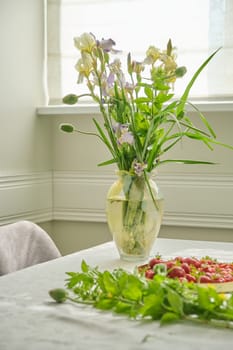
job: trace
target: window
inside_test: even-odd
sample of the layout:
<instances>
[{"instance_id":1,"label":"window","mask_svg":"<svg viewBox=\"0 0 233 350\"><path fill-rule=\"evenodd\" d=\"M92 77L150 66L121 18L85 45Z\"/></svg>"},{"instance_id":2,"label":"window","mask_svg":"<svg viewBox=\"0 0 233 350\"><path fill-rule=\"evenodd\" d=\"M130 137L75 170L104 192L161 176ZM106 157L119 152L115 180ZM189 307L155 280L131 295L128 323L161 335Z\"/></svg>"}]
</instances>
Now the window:
<instances>
[{"instance_id":1,"label":"window","mask_svg":"<svg viewBox=\"0 0 233 350\"><path fill-rule=\"evenodd\" d=\"M215 50L220 47L222 48L203 72L192 89L191 94L193 99L233 99L233 1L229 0L114 0L48 0L48 80L50 104L60 103L62 96L70 92L78 93L85 88L76 84L77 78L77 73L74 66L79 57L79 52L73 47L73 38L80 35L84 32L93 32L97 38L112 38L116 43L116 48L121 49L126 55L129 51L134 58L140 60L150 44L165 49L168 39L172 39L173 45L177 47L178 63L187 67L188 71L185 77L177 81L175 93L179 95L187 84L192 75L202 62Z\"/></svg>"}]
</instances>

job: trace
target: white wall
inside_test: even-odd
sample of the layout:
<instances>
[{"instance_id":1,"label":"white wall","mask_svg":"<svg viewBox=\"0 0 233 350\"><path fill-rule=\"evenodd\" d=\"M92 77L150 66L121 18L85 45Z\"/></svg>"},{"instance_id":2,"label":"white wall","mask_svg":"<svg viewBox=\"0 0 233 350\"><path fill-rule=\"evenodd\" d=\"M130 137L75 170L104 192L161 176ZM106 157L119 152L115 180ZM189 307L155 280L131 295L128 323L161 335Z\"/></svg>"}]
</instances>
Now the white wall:
<instances>
[{"instance_id":1,"label":"white wall","mask_svg":"<svg viewBox=\"0 0 233 350\"><path fill-rule=\"evenodd\" d=\"M109 158L105 148L95 139L81 136L61 134L57 129L60 122L75 122L83 129L94 130L91 114L45 116L37 116L35 112L36 107L45 105L47 101L44 77L45 72L44 17L43 0L0 0L0 42L1 46L0 65L0 118L1 122L0 135L0 225L20 219L29 219L39 223L48 230L61 250L65 254L111 239L106 223L104 210L106 190L114 178L114 168L98 168L97 163ZM233 152L219 147L213 153L197 145L184 142L183 149L178 146L171 156L189 158L191 153L195 157L218 161L219 165L213 167L169 166L161 168L158 175L158 182L164 192L166 204L161 236L194 239L226 240L233 241ZM217 132L219 139L232 144L233 116L231 111L225 112L220 111L206 113Z\"/></svg>"},{"instance_id":2,"label":"white wall","mask_svg":"<svg viewBox=\"0 0 233 350\"><path fill-rule=\"evenodd\" d=\"M0 218L1 224L17 220L19 218L27 218L37 221L44 221L51 217L51 153L51 132L49 120L43 121L38 118L35 112L36 106L46 104L47 99L45 86L44 35L44 0L0 0L0 45L1 49L0 60L0 119L1 123L0 134Z\"/></svg>"}]
</instances>

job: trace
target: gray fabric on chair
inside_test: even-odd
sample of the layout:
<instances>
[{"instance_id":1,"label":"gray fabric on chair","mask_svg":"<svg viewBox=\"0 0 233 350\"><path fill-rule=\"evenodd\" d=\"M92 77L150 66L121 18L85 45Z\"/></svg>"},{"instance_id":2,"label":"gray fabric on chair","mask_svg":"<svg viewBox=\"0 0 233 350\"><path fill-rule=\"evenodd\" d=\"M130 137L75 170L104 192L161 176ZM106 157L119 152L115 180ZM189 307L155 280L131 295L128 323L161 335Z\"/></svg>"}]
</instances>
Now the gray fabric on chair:
<instances>
[{"instance_id":1,"label":"gray fabric on chair","mask_svg":"<svg viewBox=\"0 0 233 350\"><path fill-rule=\"evenodd\" d=\"M15 223L2 226L0 226L0 275L4 275L24 268L33 265L57 258L62 256L54 243L47 233L40 227L36 224L29 221L20 221Z\"/></svg>"}]
</instances>

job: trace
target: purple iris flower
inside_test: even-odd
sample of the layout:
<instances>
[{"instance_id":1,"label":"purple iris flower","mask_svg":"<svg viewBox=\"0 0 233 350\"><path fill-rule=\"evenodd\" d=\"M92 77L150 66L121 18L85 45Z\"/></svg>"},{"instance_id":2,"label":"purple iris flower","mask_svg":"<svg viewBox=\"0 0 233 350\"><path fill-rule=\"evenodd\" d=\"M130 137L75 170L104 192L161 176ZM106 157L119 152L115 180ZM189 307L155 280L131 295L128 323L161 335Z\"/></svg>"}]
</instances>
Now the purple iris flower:
<instances>
[{"instance_id":1,"label":"purple iris flower","mask_svg":"<svg viewBox=\"0 0 233 350\"><path fill-rule=\"evenodd\" d=\"M117 123L113 126L113 130L117 137L117 141L119 145L122 145L124 143L128 143L126 144L132 145L134 142L134 137L131 131L129 131L129 125L127 124L123 124Z\"/></svg>"},{"instance_id":2,"label":"purple iris flower","mask_svg":"<svg viewBox=\"0 0 233 350\"><path fill-rule=\"evenodd\" d=\"M113 87L115 78L114 79L114 74L112 73L110 73L107 79L107 83L109 88Z\"/></svg>"},{"instance_id":3,"label":"purple iris flower","mask_svg":"<svg viewBox=\"0 0 233 350\"><path fill-rule=\"evenodd\" d=\"M109 52L113 50L113 46L116 44L113 40L109 38L110 39L103 39L103 37L101 41L97 40L97 46L99 46L104 50L102 51Z\"/></svg>"},{"instance_id":4,"label":"purple iris flower","mask_svg":"<svg viewBox=\"0 0 233 350\"><path fill-rule=\"evenodd\" d=\"M120 125L122 124L119 123L117 123L112 126L113 130L113 131L115 134L119 134L120 130Z\"/></svg>"},{"instance_id":5,"label":"purple iris flower","mask_svg":"<svg viewBox=\"0 0 233 350\"><path fill-rule=\"evenodd\" d=\"M125 85L125 90L130 93L132 94L135 88L135 85L132 84L128 82L126 82Z\"/></svg>"},{"instance_id":6,"label":"purple iris flower","mask_svg":"<svg viewBox=\"0 0 233 350\"><path fill-rule=\"evenodd\" d=\"M109 90L113 87L114 83L114 74L112 73L111 72L107 78L105 74L102 75L102 92L103 96L109 96Z\"/></svg>"},{"instance_id":7,"label":"purple iris flower","mask_svg":"<svg viewBox=\"0 0 233 350\"><path fill-rule=\"evenodd\" d=\"M128 132L129 128L129 124L120 124L120 130L122 134Z\"/></svg>"},{"instance_id":8,"label":"purple iris flower","mask_svg":"<svg viewBox=\"0 0 233 350\"><path fill-rule=\"evenodd\" d=\"M135 172L135 173L137 176L141 176L143 174L143 170L146 168L146 164L145 163L141 163L137 161L134 161L133 168Z\"/></svg>"},{"instance_id":9,"label":"purple iris flower","mask_svg":"<svg viewBox=\"0 0 233 350\"><path fill-rule=\"evenodd\" d=\"M126 144L132 145L134 142L134 137L132 133L132 132L129 131L127 132L122 133L122 134L118 140L119 144L122 145L124 143L128 143Z\"/></svg>"},{"instance_id":10,"label":"purple iris flower","mask_svg":"<svg viewBox=\"0 0 233 350\"><path fill-rule=\"evenodd\" d=\"M129 128L128 124L115 123L113 126L113 130L116 135L121 136L121 134L126 133L124 132L128 132Z\"/></svg>"}]
</instances>

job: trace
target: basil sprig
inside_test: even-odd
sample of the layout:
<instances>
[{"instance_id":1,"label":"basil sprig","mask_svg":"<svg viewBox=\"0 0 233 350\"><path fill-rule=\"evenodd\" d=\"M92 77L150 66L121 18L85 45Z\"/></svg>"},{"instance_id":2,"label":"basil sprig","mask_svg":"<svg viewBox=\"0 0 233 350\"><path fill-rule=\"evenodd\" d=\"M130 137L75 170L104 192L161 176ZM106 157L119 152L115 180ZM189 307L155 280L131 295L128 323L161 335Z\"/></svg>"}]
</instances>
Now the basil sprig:
<instances>
[{"instance_id":1,"label":"basil sprig","mask_svg":"<svg viewBox=\"0 0 233 350\"><path fill-rule=\"evenodd\" d=\"M84 261L82 261L81 268L81 272L67 272L68 276L65 289L54 289L49 291L50 296L59 303L69 300L76 303L85 304L89 304L98 309L107 310L139 320L145 318L160 321L161 324L166 324L177 321L189 321L201 323L208 323L214 326L233 328L233 294L220 294L211 286L202 286L192 283L184 282L166 277L164 273L156 274L152 280L148 280L136 272L132 273L119 268L111 272L106 270L102 272L96 267L91 267Z\"/></svg>"}]
</instances>

